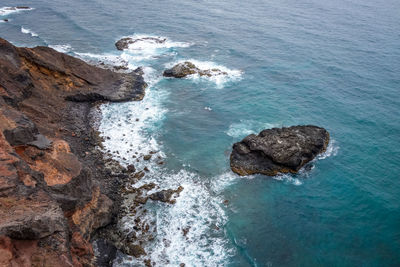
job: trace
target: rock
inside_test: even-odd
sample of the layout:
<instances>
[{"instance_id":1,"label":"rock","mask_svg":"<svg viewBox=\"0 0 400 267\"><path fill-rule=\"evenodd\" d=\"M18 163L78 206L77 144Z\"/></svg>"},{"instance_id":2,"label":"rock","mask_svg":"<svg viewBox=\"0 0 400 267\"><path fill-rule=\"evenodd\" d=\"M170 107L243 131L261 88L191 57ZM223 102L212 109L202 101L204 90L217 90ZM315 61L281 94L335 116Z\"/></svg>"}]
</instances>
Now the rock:
<instances>
[{"instance_id":1,"label":"rock","mask_svg":"<svg viewBox=\"0 0 400 267\"><path fill-rule=\"evenodd\" d=\"M170 69L165 70L163 74L163 76L168 77L182 78L187 76L190 75L198 73L200 71L193 63L189 62L184 62L176 65Z\"/></svg>"},{"instance_id":2,"label":"rock","mask_svg":"<svg viewBox=\"0 0 400 267\"><path fill-rule=\"evenodd\" d=\"M129 45L139 42L144 41L159 44L165 43L166 39L165 38L155 37L151 37L135 38L128 37L118 40L115 44L116 48L119 50L124 50L129 48Z\"/></svg>"},{"instance_id":3,"label":"rock","mask_svg":"<svg viewBox=\"0 0 400 267\"><path fill-rule=\"evenodd\" d=\"M144 171L140 171L134 174L134 178L138 179L138 180L144 177L145 173Z\"/></svg>"},{"instance_id":4,"label":"rock","mask_svg":"<svg viewBox=\"0 0 400 267\"><path fill-rule=\"evenodd\" d=\"M172 204L176 202L175 201L171 199L174 194L179 195L179 193L184 189L182 188L184 187L180 186L175 190L171 189L163 190L160 191L152 194L148 197L151 199L155 201L159 201L168 203Z\"/></svg>"},{"instance_id":5,"label":"rock","mask_svg":"<svg viewBox=\"0 0 400 267\"><path fill-rule=\"evenodd\" d=\"M133 256L137 258L143 255L146 255L146 253L144 249L139 245L129 244L127 250L127 254Z\"/></svg>"},{"instance_id":6,"label":"rock","mask_svg":"<svg viewBox=\"0 0 400 267\"><path fill-rule=\"evenodd\" d=\"M189 226L187 227L182 229L183 235L184 236L186 237L191 227Z\"/></svg>"},{"instance_id":7,"label":"rock","mask_svg":"<svg viewBox=\"0 0 400 267\"><path fill-rule=\"evenodd\" d=\"M239 175L249 175L258 173L273 176L279 173L294 173L298 172L300 168L313 159L319 154L325 151L329 142L329 134L325 129L315 126L307 125L305 126L296 126L263 130L257 135L252 134L246 137L241 141L233 145L233 149L230 158L230 165L232 170Z\"/></svg>"},{"instance_id":8,"label":"rock","mask_svg":"<svg viewBox=\"0 0 400 267\"><path fill-rule=\"evenodd\" d=\"M107 267L112 266L112 263L116 256L117 250L117 248L111 243L106 240L102 239L95 239L93 243L94 247L95 257L96 266L103 267Z\"/></svg>"},{"instance_id":9,"label":"rock","mask_svg":"<svg viewBox=\"0 0 400 267\"><path fill-rule=\"evenodd\" d=\"M136 170L133 164L131 164L127 166L127 170L130 172L134 173Z\"/></svg>"},{"instance_id":10,"label":"rock","mask_svg":"<svg viewBox=\"0 0 400 267\"><path fill-rule=\"evenodd\" d=\"M168 77L183 78L190 75L197 74L201 76L208 76L208 77L220 75L228 75L228 73L227 73L215 68L211 69L206 69L204 70L200 69L192 63L188 61L185 62L177 64L170 69L165 70L163 74L163 76Z\"/></svg>"},{"instance_id":11,"label":"rock","mask_svg":"<svg viewBox=\"0 0 400 267\"><path fill-rule=\"evenodd\" d=\"M151 154L143 156L143 159L147 161L151 159L152 155Z\"/></svg>"},{"instance_id":12,"label":"rock","mask_svg":"<svg viewBox=\"0 0 400 267\"><path fill-rule=\"evenodd\" d=\"M0 209L0 235L5 235L14 239L28 239L30 240L44 238L56 232L65 231L66 227L66 220L61 209L57 204L46 197L43 195L34 198L36 200L11 198L5 199L0 199L0 206L8 208L6 209Z\"/></svg>"}]
</instances>

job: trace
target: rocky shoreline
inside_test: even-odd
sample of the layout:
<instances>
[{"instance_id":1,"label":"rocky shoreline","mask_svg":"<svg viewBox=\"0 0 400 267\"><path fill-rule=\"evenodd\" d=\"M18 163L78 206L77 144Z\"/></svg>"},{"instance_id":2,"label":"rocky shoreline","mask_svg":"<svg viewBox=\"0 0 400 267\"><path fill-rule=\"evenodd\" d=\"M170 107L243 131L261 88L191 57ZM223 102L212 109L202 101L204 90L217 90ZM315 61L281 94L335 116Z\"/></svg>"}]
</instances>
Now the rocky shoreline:
<instances>
[{"instance_id":1,"label":"rocky shoreline","mask_svg":"<svg viewBox=\"0 0 400 267\"><path fill-rule=\"evenodd\" d=\"M114 102L141 100L144 96L146 85L140 73L119 73L89 65L83 61L61 53L47 47L25 48L16 47L0 38L0 220L0 266L107 266L113 257L113 253L96 259L91 241L96 240L97 248L104 251L109 250L116 252L109 233L117 221L123 199L120 192L128 178L135 176L134 170L128 170L115 161L108 159L98 148L102 141L92 122L98 118L97 104L105 101Z\"/></svg>"},{"instance_id":2,"label":"rocky shoreline","mask_svg":"<svg viewBox=\"0 0 400 267\"><path fill-rule=\"evenodd\" d=\"M147 201L158 201L173 205L184 187L165 189L154 183L138 183L150 170L146 167L137 170L133 164L124 167L102 148L102 139L96 125L101 118L100 105L107 102L139 101L143 99L147 85L142 76L144 71L140 68L130 72L126 67L114 67L101 63L95 66L47 47L24 48L15 46L0 37L0 216L0 266L110 266L119 253L138 258L147 266L155 265L143 247L155 239L156 222L145 218ZM250 135L234 145L230 159L232 171L240 175L260 174L271 175L288 172L294 173L326 149L329 142L329 133L323 128L308 125L264 130L258 135ZM184 62L164 71L163 76L181 78L194 74L202 76L228 75L219 69L202 70L190 62ZM152 161L160 166L164 163L162 157L152 150L148 155L133 155L137 160ZM116 43L116 47L121 50L140 40L125 38ZM130 230L123 227L123 219L131 217ZM181 229L183 237L191 230L189 226ZM166 41L152 38L155 43Z\"/></svg>"}]
</instances>

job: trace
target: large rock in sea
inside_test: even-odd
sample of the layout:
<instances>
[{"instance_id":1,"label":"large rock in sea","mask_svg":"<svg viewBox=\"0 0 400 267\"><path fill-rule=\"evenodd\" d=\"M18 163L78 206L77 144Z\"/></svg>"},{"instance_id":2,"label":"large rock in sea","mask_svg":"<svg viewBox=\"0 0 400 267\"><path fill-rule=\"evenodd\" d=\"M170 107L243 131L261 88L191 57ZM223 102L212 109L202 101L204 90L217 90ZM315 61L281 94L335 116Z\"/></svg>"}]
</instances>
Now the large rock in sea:
<instances>
[{"instance_id":1,"label":"large rock in sea","mask_svg":"<svg viewBox=\"0 0 400 267\"><path fill-rule=\"evenodd\" d=\"M183 78L190 75L197 74L201 76L206 76L208 77L220 75L228 75L228 73L220 70L216 68L210 69L201 69L194 65L192 62L186 61L187 62L182 62L177 64L171 68L164 71L163 76L167 77L182 78Z\"/></svg>"},{"instance_id":2,"label":"large rock in sea","mask_svg":"<svg viewBox=\"0 0 400 267\"><path fill-rule=\"evenodd\" d=\"M313 159L319 154L325 151L329 142L329 132L323 128L311 125L305 125L303 126L293 126L289 127L268 129L261 131L258 135L252 134L246 137L241 141L233 145L233 150L230 157L230 165L232 170L241 176L255 174L263 174L273 176L279 173L295 173L299 171L301 167Z\"/></svg>"}]
</instances>

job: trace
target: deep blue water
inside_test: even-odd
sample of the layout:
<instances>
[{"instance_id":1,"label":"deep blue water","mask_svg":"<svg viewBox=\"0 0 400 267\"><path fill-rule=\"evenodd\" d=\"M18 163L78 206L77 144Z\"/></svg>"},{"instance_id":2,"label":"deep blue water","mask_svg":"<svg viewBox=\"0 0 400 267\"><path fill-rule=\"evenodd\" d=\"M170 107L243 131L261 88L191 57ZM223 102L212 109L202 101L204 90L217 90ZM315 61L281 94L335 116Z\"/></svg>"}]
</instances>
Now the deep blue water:
<instances>
[{"instance_id":1,"label":"deep blue water","mask_svg":"<svg viewBox=\"0 0 400 267\"><path fill-rule=\"evenodd\" d=\"M70 45L64 51L89 60L119 60L122 53L115 49L114 42L123 36L136 34L169 37L170 46L129 51L122 55L133 67L144 66L151 86L143 104L129 103L105 106L102 130L112 138L105 147L122 152L126 141L133 142L133 147L144 152L154 148L160 150L167 163L164 168L154 166L150 178L169 185L183 184L186 190L173 208L149 203L156 218L160 237L174 239L176 225L192 226L187 239L179 237L169 247L156 242L148 246L159 266L176 266L183 261L188 266L400 266L400 2L395 0L375 1L348 0L218 1L110 1L98 0L78 1L42 0L18 2L2 0L0 6L28 5L36 9L2 16L10 22L0 22L0 36L17 45ZM313 124L324 127L331 133L332 141L328 153L313 163L314 169L297 175L285 175L274 179L263 176L240 178L229 171L229 155L232 144L252 132L257 132L264 128L287 126L298 124ZM181 80L163 79L160 75L167 65L187 58L207 66L215 65L227 68L230 76L208 79L191 78ZM140 117L140 123L134 125L126 116ZM37 36L21 32L21 27L28 29ZM122 140L119 134L127 132L127 139ZM126 265L139 263L125 259ZM221 204L226 198L228 205Z\"/></svg>"}]
</instances>

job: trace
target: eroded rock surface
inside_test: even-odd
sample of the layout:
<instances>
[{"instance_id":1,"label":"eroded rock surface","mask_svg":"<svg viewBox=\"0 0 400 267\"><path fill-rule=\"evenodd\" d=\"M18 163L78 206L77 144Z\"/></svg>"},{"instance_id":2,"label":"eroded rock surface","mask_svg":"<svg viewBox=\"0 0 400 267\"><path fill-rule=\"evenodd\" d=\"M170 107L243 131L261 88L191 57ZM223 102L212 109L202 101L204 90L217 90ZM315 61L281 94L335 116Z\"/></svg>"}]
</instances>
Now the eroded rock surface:
<instances>
[{"instance_id":1,"label":"eroded rock surface","mask_svg":"<svg viewBox=\"0 0 400 267\"><path fill-rule=\"evenodd\" d=\"M233 150L230 157L230 165L232 170L240 175L263 174L271 176L281 173L294 173L298 172L300 168L313 159L319 154L325 151L329 142L329 134L325 129L315 126L308 125L304 126L296 126L263 130L258 135L252 134L246 137L241 141L233 145Z\"/></svg>"},{"instance_id":2,"label":"eroded rock surface","mask_svg":"<svg viewBox=\"0 0 400 267\"><path fill-rule=\"evenodd\" d=\"M229 74L225 72L215 68L213 69L204 69L204 70L199 68L192 63L188 61L180 63L179 63L174 66L171 68L164 71L163 76L167 77L182 78L183 78L190 75L197 74L201 76L205 76L209 77L219 75L227 75Z\"/></svg>"},{"instance_id":3,"label":"eroded rock surface","mask_svg":"<svg viewBox=\"0 0 400 267\"><path fill-rule=\"evenodd\" d=\"M119 73L89 65L81 60L58 52L47 47L24 48L15 46L0 38L0 266L93 266L95 261L90 239L97 229L108 225L117 213L117 208L120 198L117 193L120 183L117 177L104 168L105 162L102 154L95 148L101 141L96 130L92 128L91 121L96 101L116 101L139 100L143 98L146 85L140 73Z\"/></svg>"}]
</instances>

